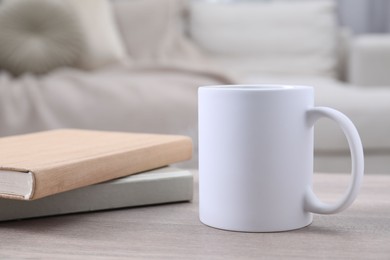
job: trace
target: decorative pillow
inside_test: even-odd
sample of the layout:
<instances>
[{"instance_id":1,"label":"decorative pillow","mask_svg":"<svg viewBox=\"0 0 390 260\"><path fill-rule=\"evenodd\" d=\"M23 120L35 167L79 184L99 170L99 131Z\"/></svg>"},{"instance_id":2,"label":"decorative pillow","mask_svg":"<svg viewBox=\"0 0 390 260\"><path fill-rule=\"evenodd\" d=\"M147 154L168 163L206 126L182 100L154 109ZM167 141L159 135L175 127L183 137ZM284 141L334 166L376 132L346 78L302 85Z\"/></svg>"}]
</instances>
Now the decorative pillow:
<instances>
[{"instance_id":1,"label":"decorative pillow","mask_svg":"<svg viewBox=\"0 0 390 260\"><path fill-rule=\"evenodd\" d=\"M129 62L124 45L123 44L113 14L110 1L106 0L65 0L73 9L74 13L78 16L79 21L81 22L82 30L86 46L85 51L81 57L79 64L80 67L86 69L95 69L113 63L125 63ZM143 25L138 23L137 26L141 26Z\"/></svg>"},{"instance_id":2,"label":"decorative pillow","mask_svg":"<svg viewBox=\"0 0 390 260\"><path fill-rule=\"evenodd\" d=\"M195 42L206 52L217 61L223 65L236 71L245 73L298 74L325 76L334 76L336 72L337 60L336 54L337 36L335 2L326 0L322 1L306 1L241 1L229 3L220 3L200 1L192 1L190 9L191 14L190 23L190 33Z\"/></svg>"},{"instance_id":3,"label":"decorative pillow","mask_svg":"<svg viewBox=\"0 0 390 260\"><path fill-rule=\"evenodd\" d=\"M61 66L74 65L83 51L83 43L80 25L77 21L75 16L68 7L60 1L48 0L36 0L32 1L20 0L10 0L3 2L0 6L0 67L9 71L13 74L18 75L25 72L44 73L48 71Z\"/></svg>"},{"instance_id":4,"label":"decorative pillow","mask_svg":"<svg viewBox=\"0 0 390 260\"><path fill-rule=\"evenodd\" d=\"M117 0L113 2L113 8L115 12L119 28L123 36L127 51L132 58L138 62L170 62L174 60L188 60L199 55L198 51L185 37L181 27L183 15L185 8L185 0Z\"/></svg>"}]
</instances>

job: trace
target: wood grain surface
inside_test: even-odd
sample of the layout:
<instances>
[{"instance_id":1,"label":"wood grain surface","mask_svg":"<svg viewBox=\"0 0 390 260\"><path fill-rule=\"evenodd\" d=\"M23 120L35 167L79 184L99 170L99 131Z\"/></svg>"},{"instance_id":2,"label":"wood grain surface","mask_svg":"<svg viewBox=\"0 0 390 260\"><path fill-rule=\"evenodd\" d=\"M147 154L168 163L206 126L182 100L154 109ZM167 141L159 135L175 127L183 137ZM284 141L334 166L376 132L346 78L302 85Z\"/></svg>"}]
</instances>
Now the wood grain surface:
<instances>
[{"instance_id":1,"label":"wood grain surface","mask_svg":"<svg viewBox=\"0 0 390 260\"><path fill-rule=\"evenodd\" d=\"M199 222L198 213L197 192L193 202L152 206L82 214L0 223L0 259L24 258L47 259L220 259L390 259L390 176L382 175L367 175L357 201L347 210L337 215L315 215L313 223L309 226L299 230L275 233L244 233L224 231L208 227ZM349 178L348 174L315 174L315 189L319 197L327 201L334 201L346 188ZM197 180L194 185L197 190Z\"/></svg>"}]
</instances>

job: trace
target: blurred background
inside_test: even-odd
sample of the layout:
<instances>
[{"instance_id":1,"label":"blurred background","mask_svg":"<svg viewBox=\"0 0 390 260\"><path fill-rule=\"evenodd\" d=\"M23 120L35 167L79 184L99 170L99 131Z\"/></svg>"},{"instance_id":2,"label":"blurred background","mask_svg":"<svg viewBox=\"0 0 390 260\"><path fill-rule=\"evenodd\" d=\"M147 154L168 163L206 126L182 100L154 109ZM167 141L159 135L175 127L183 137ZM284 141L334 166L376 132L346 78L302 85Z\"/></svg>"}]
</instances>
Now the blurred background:
<instances>
[{"instance_id":1,"label":"blurred background","mask_svg":"<svg viewBox=\"0 0 390 260\"><path fill-rule=\"evenodd\" d=\"M390 1L386 0L338 0L339 8L339 14L341 25L349 27L353 32L357 34L372 33L390 33Z\"/></svg>"},{"instance_id":2,"label":"blurred background","mask_svg":"<svg viewBox=\"0 0 390 260\"><path fill-rule=\"evenodd\" d=\"M390 0L1 0L0 5L0 137L59 128L75 128L132 132L143 132L188 135L194 140L194 158L187 166L197 168L197 90L200 85L221 84L296 84L314 86L316 95L315 105L332 107L346 114L355 123L362 138L365 151L367 172L390 173ZM342 132L333 124L324 120L315 127L316 170L324 172L348 172L351 167L348 145Z\"/></svg>"}]
</instances>

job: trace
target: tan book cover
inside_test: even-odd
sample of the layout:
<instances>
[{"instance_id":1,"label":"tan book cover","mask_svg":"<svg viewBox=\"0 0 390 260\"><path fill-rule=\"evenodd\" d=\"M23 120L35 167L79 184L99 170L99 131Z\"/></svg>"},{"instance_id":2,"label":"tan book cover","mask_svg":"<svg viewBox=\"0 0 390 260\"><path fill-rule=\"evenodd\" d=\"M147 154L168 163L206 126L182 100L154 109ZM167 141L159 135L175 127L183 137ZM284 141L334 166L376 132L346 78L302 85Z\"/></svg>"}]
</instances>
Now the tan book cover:
<instances>
[{"instance_id":1,"label":"tan book cover","mask_svg":"<svg viewBox=\"0 0 390 260\"><path fill-rule=\"evenodd\" d=\"M146 134L64 129L0 138L0 198L28 200L36 199L66 191L152 169L190 159L192 154L192 142L189 137L173 135Z\"/></svg>"}]
</instances>

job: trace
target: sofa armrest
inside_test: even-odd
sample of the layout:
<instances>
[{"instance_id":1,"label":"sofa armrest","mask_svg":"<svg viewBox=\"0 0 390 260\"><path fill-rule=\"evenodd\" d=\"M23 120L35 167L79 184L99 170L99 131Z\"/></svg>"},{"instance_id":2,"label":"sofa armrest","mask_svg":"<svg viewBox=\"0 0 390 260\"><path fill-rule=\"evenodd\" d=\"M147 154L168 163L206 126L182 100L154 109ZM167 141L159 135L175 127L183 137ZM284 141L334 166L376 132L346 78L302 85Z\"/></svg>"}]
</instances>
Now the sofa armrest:
<instances>
[{"instance_id":1,"label":"sofa armrest","mask_svg":"<svg viewBox=\"0 0 390 260\"><path fill-rule=\"evenodd\" d=\"M390 86L390 36L386 35L363 35L355 38L351 45L349 64L349 82L356 85L367 86Z\"/></svg>"}]
</instances>

